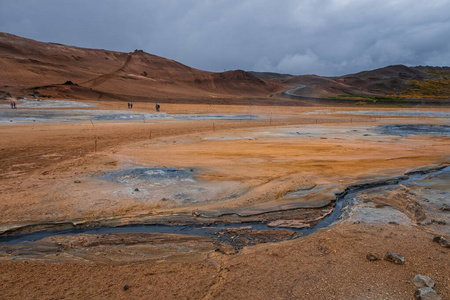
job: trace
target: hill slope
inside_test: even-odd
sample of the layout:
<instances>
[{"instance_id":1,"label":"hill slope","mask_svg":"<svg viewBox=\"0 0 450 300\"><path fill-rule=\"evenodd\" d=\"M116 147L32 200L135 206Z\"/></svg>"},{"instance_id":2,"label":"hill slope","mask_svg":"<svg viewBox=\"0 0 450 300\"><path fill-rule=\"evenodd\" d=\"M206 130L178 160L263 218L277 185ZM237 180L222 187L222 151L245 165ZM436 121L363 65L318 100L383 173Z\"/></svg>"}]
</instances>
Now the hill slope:
<instances>
[{"instance_id":1,"label":"hill slope","mask_svg":"<svg viewBox=\"0 0 450 300\"><path fill-rule=\"evenodd\" d=\"M313 75L304 75L296 76L288 79L283 83L302 85L306 86L294 92L300 96L311 97L326 98L341 95L384 96L396 95L400 97L432 97L443 98L450 97L450 68L446 67L409 67L402 65L395 65L377 69L337 77L324 77Z\"/></svg>"},{"instance_id":2,"label":"hill slope","mask_svg":"<svg viewBox=\"0 0 450 300\"><path fill-rule=\"evenodd\" d=\"M248 97L252 96L265 97L282 90L282 85L261 80L246 72L240 70L221 73L215 73L194 69L175 61L149 54L139 50L129 53L75 47L52 43L45 43L23 38L5 33L0 33L0 89L3 94L9 93L18 96L29 96L36 93L42 97L59 98L97 99L101 98L147 100L215 98L240 97Z\"/></svg>"}]
</instances>

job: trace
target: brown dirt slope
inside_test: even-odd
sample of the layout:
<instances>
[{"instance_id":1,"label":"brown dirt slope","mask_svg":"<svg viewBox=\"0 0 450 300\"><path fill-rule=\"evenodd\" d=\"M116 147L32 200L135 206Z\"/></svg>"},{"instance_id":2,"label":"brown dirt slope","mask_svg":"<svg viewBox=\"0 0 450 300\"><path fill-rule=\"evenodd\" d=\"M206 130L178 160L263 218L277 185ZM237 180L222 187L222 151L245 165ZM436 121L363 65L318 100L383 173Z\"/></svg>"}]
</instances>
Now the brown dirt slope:
<instances>
[{"instance_id":1,"label":"brown dirt slope","mask_svg":"<svg viewBox=\"0 0 450 300\"><path fill-rule=\"evenodd\" d=\"M35 93L44 98L67 98L90 99L108 98L123 99L131 98L142 100L164 99L178 97L191 99L200 97L211 98L217 98L254 96L261 97L268 96L283 89L282 85L261 80L246 72L240 70L221 73L216 73L199 70L189 67L178 62L153 55L137 50L131 53L125 53L105 50L81 48L52 43L45 43L23 38L5 33L0 33L0 88L5 96L8 92L14 96L29 96ZM70 80L73 84L62 84Z\"/></svg>"}]
</instances>

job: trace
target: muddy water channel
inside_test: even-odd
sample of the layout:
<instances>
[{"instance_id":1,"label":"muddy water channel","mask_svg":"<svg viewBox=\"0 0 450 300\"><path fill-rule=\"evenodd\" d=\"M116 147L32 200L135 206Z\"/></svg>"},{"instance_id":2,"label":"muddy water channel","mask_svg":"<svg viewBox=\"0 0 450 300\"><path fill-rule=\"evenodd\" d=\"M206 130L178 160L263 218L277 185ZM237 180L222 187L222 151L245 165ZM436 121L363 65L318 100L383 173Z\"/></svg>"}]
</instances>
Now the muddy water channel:
<instances>
[{"instance_id":1,"label":"muddy water channel","mask_svg":"<svg viewBox=\"0 0 450 300\"><path fill-rule=\"evenodd\" d=\"M299 208L295 206L268 212L260 212L253 214L217 213L214 217L194 211L191 216L166 215L160 219L154 219L150 221L107 221L83 223L49 223L35 224L5 231L0 235L0 244L7 245L19 245L23 246L36 244L41 240L56 236L75 237L80 234L89 235L103 235L118 234L123 236L145 234L173 234L205 237L222 244L230 245L236 250L248 245L291 239L308 235L320 229L325 228L346 217L352 210L352 206L362 194L376 193L381 194L387 190L400 187L413 191L421 191L422 200L433 206L447 217L450 204L450 165L442 165L419 169L409 172L402 176L351 185L335 195L331 205L315 208ZM141 182L151 178L157 184L159 179L169 177L171 184L191 183L195 181L193 174L194 170L181 170L165 168L152 169L148 168L141 168L132 170L122 170L101 175L100 179L126 184Z\"/></svg>"}]
</instances>

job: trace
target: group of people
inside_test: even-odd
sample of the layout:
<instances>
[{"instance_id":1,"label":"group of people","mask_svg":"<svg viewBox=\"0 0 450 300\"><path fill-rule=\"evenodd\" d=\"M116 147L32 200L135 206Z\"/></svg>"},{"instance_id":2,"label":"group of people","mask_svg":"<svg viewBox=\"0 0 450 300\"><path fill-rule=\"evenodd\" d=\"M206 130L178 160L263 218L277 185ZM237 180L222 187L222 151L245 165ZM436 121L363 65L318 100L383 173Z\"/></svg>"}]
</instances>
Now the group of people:
<instances>
[{"instance_id":1,"label":"group of people","mask_svg":"<svg viewBox=\"0 0 450 300\"><path fill-rule=\"evenodd\" d=\"M160 110L160 106L157 102L155 106L157 112L161 111ZM133 107L133 103L129 102L127 104L129 109L132 109Z\"/></svg>"},{"instance_id":2,"label":"group of people","mask_svg":"<svg viewBox=\"0 0 450 300\"><path fill-rule=\"evenodd\" d=\"M11 109L16 109L16 103L15 102L11 102Z\"/></svg>"}]
</instances>

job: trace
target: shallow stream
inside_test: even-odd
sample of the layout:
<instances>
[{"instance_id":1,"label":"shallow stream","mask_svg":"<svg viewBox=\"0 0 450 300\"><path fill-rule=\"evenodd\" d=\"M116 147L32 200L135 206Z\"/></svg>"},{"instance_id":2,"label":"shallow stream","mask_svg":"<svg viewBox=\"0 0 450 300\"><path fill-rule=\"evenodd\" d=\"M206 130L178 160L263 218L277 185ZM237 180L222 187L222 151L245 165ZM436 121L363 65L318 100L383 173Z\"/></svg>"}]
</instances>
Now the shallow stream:
<instances>
[{"instance_id":1,"label":"shallow stream","mask_svg":"<svg viewBox=\"0 0 450 300\"><path fill-rule=\"evenodd\" d=\"M46 227L50 230L21 234L15 234L16 230L12 230L6 231L0 235L0 244L17 244L23 242L33 242L50 236L59 235L94 234L123 233L159 233L182 234L211 237L222 242L233 244L232 241L222 234L224 230L244 228L247 230L278 230L282 228L276 227L270 227L267 222L246 222L227 224L217 221L203 225L156 225L152 224L138 225L130 225L114 227L109 226L93 227L83 227L83 225L75 225L70 223L60 224L53 224L55 229L59 226L71 226L71 228L58 230L52 230L52 224L39 224ZM299 229L293 228L283 228L297 233L299 233L291 238L308 235L320 229L328 227L340 219L345 217L355 198L360 192L370 192L371 190L399 185L412 186L418 188L431 188L434 182L440 186L444 181L444 186L449 186L450 172L450 166L441 166L419 169L409 172L402 176L365 183L357 184L348 187L343 191L336 194L336 199L333 211L315 224L313 226ZM153 176L160 176L157 171ZM186 172L185 176L189 177L190 173ZM168 224L171 216L167 216Z\"/></svg>"}]
</instances>

